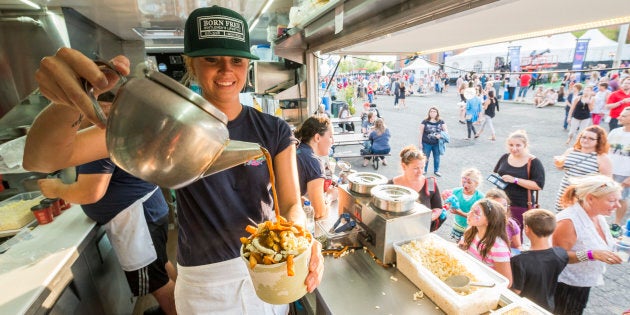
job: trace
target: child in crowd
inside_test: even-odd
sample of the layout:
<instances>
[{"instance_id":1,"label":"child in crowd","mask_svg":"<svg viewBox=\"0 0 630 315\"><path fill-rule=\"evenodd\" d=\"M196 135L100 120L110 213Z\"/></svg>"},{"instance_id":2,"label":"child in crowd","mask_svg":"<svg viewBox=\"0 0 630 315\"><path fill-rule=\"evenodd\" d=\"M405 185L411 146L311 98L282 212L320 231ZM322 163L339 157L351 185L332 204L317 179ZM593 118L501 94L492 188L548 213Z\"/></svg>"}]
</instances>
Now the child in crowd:
<instances>
[{"instance_id":1,"label":"child in crowd","mask_svg":"<svg viewBox=\"0 0 630 315\"><path fill-rule=\"evenodd\" d=\"M521 229L516 221L511 217L511 213L509 210L509 199L506 193L502 190L496 188L492 188L486 192L485 197L493 200L497 202L502 205L507 219L506 224L506 231L512 254L516 254L520 253L522 244L521 239Z\"/></svg>"},{"instance_id":2,"label":"child in crowd","mask_svg":"<svg viewBox=\"0 0 630 315\"><path fill-rule=\"evenodd\" d=\"M550 237L554 232L556 225L556 219L554 214L550 211L542 209L533 209L527 211L523 214L524 222L524 232L531 242L531 248L512 258L511 265L513 276L512 290L516 293L533 301L550 312L554 312L554 295L556 288L558 277L569 261L567 251L560 247L551 247Z\"/></svg>"},{"instance_id":3,"label":"child in crowd","mask_svg":"<svg viewBox=\"0 0 630 315\"><path fill-rule=\"evenodd\" d=\"M457 188L452 190L452 196L458 201L456 202L449 203L450 212L454 214L454 222L451 237L457 242L460 240L467 226L467 217L473 204L484 197L483 193L477 189L481 180L481 172L475 168L470 168L463 171L461 175L461 179L462 187Z\"/></svg>"},{"instance_id":4,"label":"child in crowd","mask_svg":"<svg viewBox=\"0 0 630 315\"><path fill-rule=\"evenodd\" d=\"M510 263L510 251L506 231L506 224L507 220L502 205L495 201L487 198L483 198L475 203L472 207L468 215L467 220L469 226L466 230L463 238L459 245L471 255L507 278L510 284L512 281L512 273Z\"/></svg>"}]
</instances>

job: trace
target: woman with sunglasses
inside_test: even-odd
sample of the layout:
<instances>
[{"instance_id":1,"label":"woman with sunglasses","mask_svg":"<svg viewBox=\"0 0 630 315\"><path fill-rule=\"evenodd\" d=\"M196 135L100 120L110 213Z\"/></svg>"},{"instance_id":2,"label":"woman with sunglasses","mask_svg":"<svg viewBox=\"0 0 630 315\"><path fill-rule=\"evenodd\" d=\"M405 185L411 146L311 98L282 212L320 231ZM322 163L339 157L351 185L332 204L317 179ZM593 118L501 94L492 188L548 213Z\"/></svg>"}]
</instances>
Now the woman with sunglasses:
<instances>
[{"instance_id":1,"label":"woman with sunglasses","mask_svg":"<svg viewBox=\"0 0 630 315\"><path fill-rule=\"evenodd\" d=\"M611 250L615 242L605 218L620 206L621 186L609 177L602 175L589 175L578 178L573 178L562 199L562 203L565 209L556 216L557 225L552 237L553 246L560 246L567 251L569 258L569 263L559 276L555 296L555 307L554 314L582 314L587 303L591 287L604 285L603 275L606 269L606 264L620 264L623 260Z\"/></svg>"},{"instance_id":2,"label":"woman with sunglasses","mask_svg":"<svg viewBox=\"0 0 630 315\"><path fill-rule=\"evenodd\" d=\"M601 126L593 125L583 129L573 147L567 150L563 155L554 157L554 165L559 169L564 171L564 175L561 182L556 201L556 211L562 210L561 199L564 192L569 185L570 178L579 177L591 174L600 174L608 176L612 176L612 163L608 155L609 147L606 131Z\"/></svg>"}]
</instances>

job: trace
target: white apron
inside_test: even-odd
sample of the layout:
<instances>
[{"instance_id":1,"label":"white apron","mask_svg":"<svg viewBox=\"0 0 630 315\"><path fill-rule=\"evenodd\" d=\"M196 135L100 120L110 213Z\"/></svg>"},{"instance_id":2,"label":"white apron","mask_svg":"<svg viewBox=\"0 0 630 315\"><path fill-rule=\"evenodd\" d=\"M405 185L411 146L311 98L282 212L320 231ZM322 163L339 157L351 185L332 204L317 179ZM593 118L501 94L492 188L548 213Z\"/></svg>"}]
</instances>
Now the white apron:
<instances>
[{"instance_id":1,"label":"white apron","mask_svg":"<svg viewBox=\"0 0 630 315\"><path fill-rule=\"evenodd\" d=\"M175 301L178 314L220 314L231 315L236 314L263 315L287 315L289 310L289 305L272 305L264 302L257 297L245 264L242 259L240 257L218 263L188 267L177 265L178 275L175 288Z\"/></svg>"},{"instance_id":2,"label":"white apron","mask_svg":"<svg viewBox=\"0 0 630 315\"><path fill-rule=\"evenodd\" d=\"M116 215L114 218L104 225L105 230L123 270L128 271L134 271L146 266L158 258L155 250L144 214L143 203L150 198L153 193L157 190L157 188L152 191Z\"/></svg>"}]
</instances>

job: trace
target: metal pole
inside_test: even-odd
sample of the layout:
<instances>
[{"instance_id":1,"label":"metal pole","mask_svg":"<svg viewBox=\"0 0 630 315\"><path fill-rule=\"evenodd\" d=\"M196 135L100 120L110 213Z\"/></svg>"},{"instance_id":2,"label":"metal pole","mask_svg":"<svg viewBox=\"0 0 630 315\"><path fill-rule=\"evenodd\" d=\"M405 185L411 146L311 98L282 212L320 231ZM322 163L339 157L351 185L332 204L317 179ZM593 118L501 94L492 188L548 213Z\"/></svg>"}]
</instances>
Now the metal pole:
<instances>
[{"instance_id":1,"label":"metal pole","mask_svg":"<svg viewBox=\"0 0 630 315\"><path fill-rule=\"evenodd\" d=\"M613 63L612 68L617 68L620 66L623 49L626 39L628 35L629 24L624 24L620 26L618 38L617 42L618 44L616 54Z\"/></svg>"}]
</instances>

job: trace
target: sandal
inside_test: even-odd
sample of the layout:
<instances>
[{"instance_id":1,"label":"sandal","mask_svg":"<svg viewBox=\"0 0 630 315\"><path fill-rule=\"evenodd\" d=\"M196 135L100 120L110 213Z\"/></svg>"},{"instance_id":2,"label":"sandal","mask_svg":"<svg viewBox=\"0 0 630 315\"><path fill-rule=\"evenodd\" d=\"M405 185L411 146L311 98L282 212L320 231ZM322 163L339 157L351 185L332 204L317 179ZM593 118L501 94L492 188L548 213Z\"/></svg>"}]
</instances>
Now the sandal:
<instances>
[{"instance_id":1,"label":"sandal","mask_svg":"<svg viewBox=\"0 0 630 315\"><path fill-rule=\"evenodd\" d=\"M479 138L480 134L475 134L474 138L476 139Z\"/></svg>"},{"instance_id":2,"label":"sandal","mask_svg":"<svg viewBox=\"0 0 630 315\"><path fill-rule=\"evenodd\" d=\"M497 139L493 136L492 136L488 138L489 140L494 141Z\"/></svg>"}]
</instances>

